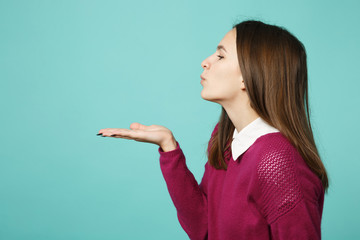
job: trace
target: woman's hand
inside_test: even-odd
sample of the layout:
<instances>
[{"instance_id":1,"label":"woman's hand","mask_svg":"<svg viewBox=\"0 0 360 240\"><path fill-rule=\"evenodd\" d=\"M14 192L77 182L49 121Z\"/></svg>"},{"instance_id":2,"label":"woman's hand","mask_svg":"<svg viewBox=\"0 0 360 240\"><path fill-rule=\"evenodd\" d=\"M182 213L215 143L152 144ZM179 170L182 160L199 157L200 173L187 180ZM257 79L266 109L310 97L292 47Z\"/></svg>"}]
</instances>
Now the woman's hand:
<instances>
[{"instance_id":1,"label":"woman's hand","mask_svg":"<svg viewBox=\"0 0 360 240\"><path fill-rule=\"evenodd\" d=\"M131 130L122 128L111 128L101 129L98 135L101 135L105 137L111 137L129 139L141 142L146 142L155 144L161 147L165 152L170 151L176 148L176 141L171 131L165 127L160 125L152 125L148 126L140 124L135 122L130 125Z\"/></svg>"}]
</instances>

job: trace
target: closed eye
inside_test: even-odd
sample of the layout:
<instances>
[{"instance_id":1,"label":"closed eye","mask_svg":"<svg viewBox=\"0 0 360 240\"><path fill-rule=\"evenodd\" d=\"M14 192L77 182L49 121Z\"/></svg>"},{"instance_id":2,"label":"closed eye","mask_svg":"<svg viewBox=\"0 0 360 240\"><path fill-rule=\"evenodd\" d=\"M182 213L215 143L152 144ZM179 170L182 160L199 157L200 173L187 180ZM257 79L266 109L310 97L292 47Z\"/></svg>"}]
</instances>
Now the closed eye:
<instances>
[{"instance_id":1,"label":"closed eye","mask_svg":"<svg viewBox=\"0 0 360 240\"><path fill-rule=\"evenodd\" d=\"M220 55L216 55L220 58L219 59L220 61L223 57L224 59L224 57Z\"/></svg>"}]
</instances>

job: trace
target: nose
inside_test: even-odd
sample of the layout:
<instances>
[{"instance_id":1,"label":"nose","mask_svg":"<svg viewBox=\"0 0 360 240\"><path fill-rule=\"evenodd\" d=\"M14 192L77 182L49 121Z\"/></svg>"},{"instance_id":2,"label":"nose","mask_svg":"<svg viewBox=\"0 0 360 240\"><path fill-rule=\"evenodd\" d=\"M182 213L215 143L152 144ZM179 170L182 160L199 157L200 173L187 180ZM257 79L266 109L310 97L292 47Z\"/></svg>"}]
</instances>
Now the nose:
<instances>
[{"instance_id":1,"label":"nose","mask_svg":"<svg viewBox=\"0 0 360 240\"><path fill-rule=\"evenodd\" d=\"M204 69L209 67L209 64L206 59L201 63L202 68L204 68Z\"/></svg>"}]
</instances>

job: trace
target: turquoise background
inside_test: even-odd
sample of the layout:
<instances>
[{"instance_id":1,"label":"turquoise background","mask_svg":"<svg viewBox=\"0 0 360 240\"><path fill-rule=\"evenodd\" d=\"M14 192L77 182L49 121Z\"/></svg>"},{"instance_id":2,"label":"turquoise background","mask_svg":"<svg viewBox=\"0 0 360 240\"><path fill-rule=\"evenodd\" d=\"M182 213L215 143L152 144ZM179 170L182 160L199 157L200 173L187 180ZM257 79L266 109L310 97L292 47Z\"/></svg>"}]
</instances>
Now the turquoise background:
<instances>
[{"instance_id":1,"label":"turquoise background","mask_svg":"<svg viewBox=\"0 0 360 240\"><path fill-rule=\"evenodd\" d=\"M157 145L124 139L104 138L95 135L103 128L128 128L132 122L163 125L170 129L183 149L189 168L200 183L204 170L207 142L221 111L221 106L204 100L199 96L202 89L200 82L201 62L215 51L216 46L235 22L254 19L285 27L304 43L308 56L310 105L312 125L318 148L330 178L329 194L325 196L322 229L323 239L359 239L360 193L358 184L360 164L359 141L359 105L360 7L359 1L219 1L44 1L10 1L0 0L0 103L1 107L0 178L0 239L12 240L19 239L53 240L60 239L189 239L180 225L159 166L159 155Z\"/></svg>"}]
</instances>

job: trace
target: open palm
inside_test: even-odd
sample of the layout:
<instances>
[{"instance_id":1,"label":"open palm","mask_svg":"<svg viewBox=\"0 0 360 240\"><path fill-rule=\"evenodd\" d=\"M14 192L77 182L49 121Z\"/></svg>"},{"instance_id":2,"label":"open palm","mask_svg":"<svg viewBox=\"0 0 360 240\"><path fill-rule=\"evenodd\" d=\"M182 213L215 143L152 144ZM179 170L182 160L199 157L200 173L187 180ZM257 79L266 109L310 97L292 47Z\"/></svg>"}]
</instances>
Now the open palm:
<instances>
[{"instance_id":1,"label":"open palm","mask_svg":"<svg viewBox=\"0 0 360 240\"><path fill-rule=\"evenodd\" d=\"M161 146L167 142L171 141L173 139L173 135L171 131L167 128L163 126L159 125L152 125L148 126L135 122L130 125L130 129L120 128L107 128L99 130L99 135L106 137L111 137L129 139L141 142L146 142L155 144Z\"/></svg>"}]
</instances>

